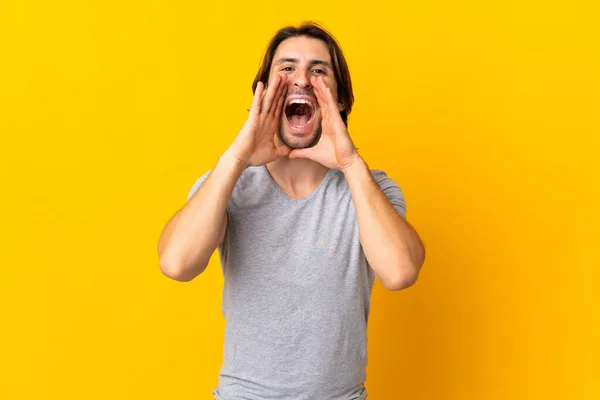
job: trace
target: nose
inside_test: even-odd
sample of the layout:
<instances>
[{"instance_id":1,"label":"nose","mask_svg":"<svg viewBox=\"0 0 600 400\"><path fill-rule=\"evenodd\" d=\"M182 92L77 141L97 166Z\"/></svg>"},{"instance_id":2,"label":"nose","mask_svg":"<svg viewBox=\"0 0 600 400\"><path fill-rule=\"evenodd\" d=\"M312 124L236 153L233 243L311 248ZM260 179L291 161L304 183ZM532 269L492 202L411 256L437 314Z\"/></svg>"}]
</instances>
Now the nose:
<instances>
[{"instance_id":1,"label":"nose","mask_svg":"<svg viewBox=\"0 0 600 400\"><path fill-rule=\"evenodd\" d=\"M298 87L302 89L310 89L311 87L310 78L305 71L298 71L294 79L294 86Z\"/></svg>"}]
</instances>

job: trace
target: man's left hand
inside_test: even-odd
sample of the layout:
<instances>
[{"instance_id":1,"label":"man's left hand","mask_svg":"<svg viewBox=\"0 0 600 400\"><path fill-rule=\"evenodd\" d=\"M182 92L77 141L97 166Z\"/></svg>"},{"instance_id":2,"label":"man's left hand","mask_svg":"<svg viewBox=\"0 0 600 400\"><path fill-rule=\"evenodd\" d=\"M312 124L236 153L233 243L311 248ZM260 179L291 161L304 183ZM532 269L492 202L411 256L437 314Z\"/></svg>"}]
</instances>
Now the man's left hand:
<instances>
[{"instance_id":1,"label":"man's left hand","mask_svg":"<svg viewBox=\"0 0 600 400\"><path fill-rule=\"evenodd\" d=\"M338 105L331 92L321 77L312 77L311 81L320 109L322 119L321 124L322 134L317 144L311 148L301 149L293 149L289 155L290 158L305 158L313 160L329 168L337 169L343 171L351 165L359 156L359 155L350 137L346 127L341 117Z\"/></svg>"}]
</instances>

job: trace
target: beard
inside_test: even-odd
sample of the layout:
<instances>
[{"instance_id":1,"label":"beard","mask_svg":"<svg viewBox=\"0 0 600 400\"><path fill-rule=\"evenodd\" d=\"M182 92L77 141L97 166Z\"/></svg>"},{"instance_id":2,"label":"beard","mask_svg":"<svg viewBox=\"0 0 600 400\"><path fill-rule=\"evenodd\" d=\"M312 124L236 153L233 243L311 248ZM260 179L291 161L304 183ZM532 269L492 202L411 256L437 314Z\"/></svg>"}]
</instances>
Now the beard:
<instances>
[{"instance_id":1,"label":"beard","mask_svg":"<svg viewBox=\"0 0 600 400\"><path fill-rule=\"evenodd\" d=\"M284 144L292 149L300 149L313 147L317 144L321 136L322 130L320 115L314 116L317 118L316 125L312 132L300 135L294 134L288 129L288 123L286 113L282 111L280 119L279 128L277 134L279 138Z\"/></svg>"}]
</instances>

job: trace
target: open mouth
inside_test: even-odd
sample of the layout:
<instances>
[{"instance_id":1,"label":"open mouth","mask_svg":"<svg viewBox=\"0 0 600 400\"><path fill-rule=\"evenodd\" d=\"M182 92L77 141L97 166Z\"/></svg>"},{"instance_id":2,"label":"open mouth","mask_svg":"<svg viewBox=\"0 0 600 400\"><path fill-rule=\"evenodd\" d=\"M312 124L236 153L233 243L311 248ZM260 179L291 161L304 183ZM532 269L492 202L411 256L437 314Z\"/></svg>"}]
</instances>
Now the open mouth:
<instances>
[{"instance_id":1,"label":"open mouth","mask_svg":"<svg viewBox=\"0 0 600 400\"><path fill-rule=\"evenodd\" d=\"M287 102L285 108L285 114L290 126L296 130L301 130L308 127L316 113L316 109L314 104L309 98L293 98Z\"/></svg>"}]
</instances>

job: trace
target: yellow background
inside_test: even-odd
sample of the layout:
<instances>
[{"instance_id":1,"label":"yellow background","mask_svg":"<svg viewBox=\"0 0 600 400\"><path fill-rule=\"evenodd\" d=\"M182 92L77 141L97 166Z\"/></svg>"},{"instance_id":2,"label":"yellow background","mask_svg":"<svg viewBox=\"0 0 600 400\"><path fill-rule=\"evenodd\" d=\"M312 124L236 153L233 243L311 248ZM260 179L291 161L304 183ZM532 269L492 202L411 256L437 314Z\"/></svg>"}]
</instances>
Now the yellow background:
<instances>
[{"instance_id":1,"label":"yellow background","mask_svg":"<svg viewBox=\"0 0 600 400\"><path fill-rule=\"evenodd\" d=\"M340 40L351 68L356 98L349 131L370 167L383 169L402 186L407 197L409 221L417 228L429 252L418 283L405 291L389 292L377 281L369 326L369 360L367 384L371 399L600 399L599 214L600 71L598 14L591 2L439 0L340 2L100 1L42 1L2 0L0 7L0 59L1 275L0 399L210 399L222 358L224 323L221 313L222 277L216 252L206 273L187 285L171 281L160 274L156 249L158 237L169 217L184 204L189 188L228 146L244 121L251 98L250 85L268 40L278 27L311 19L323 24Z\"/></svg>"}]
</instances>

